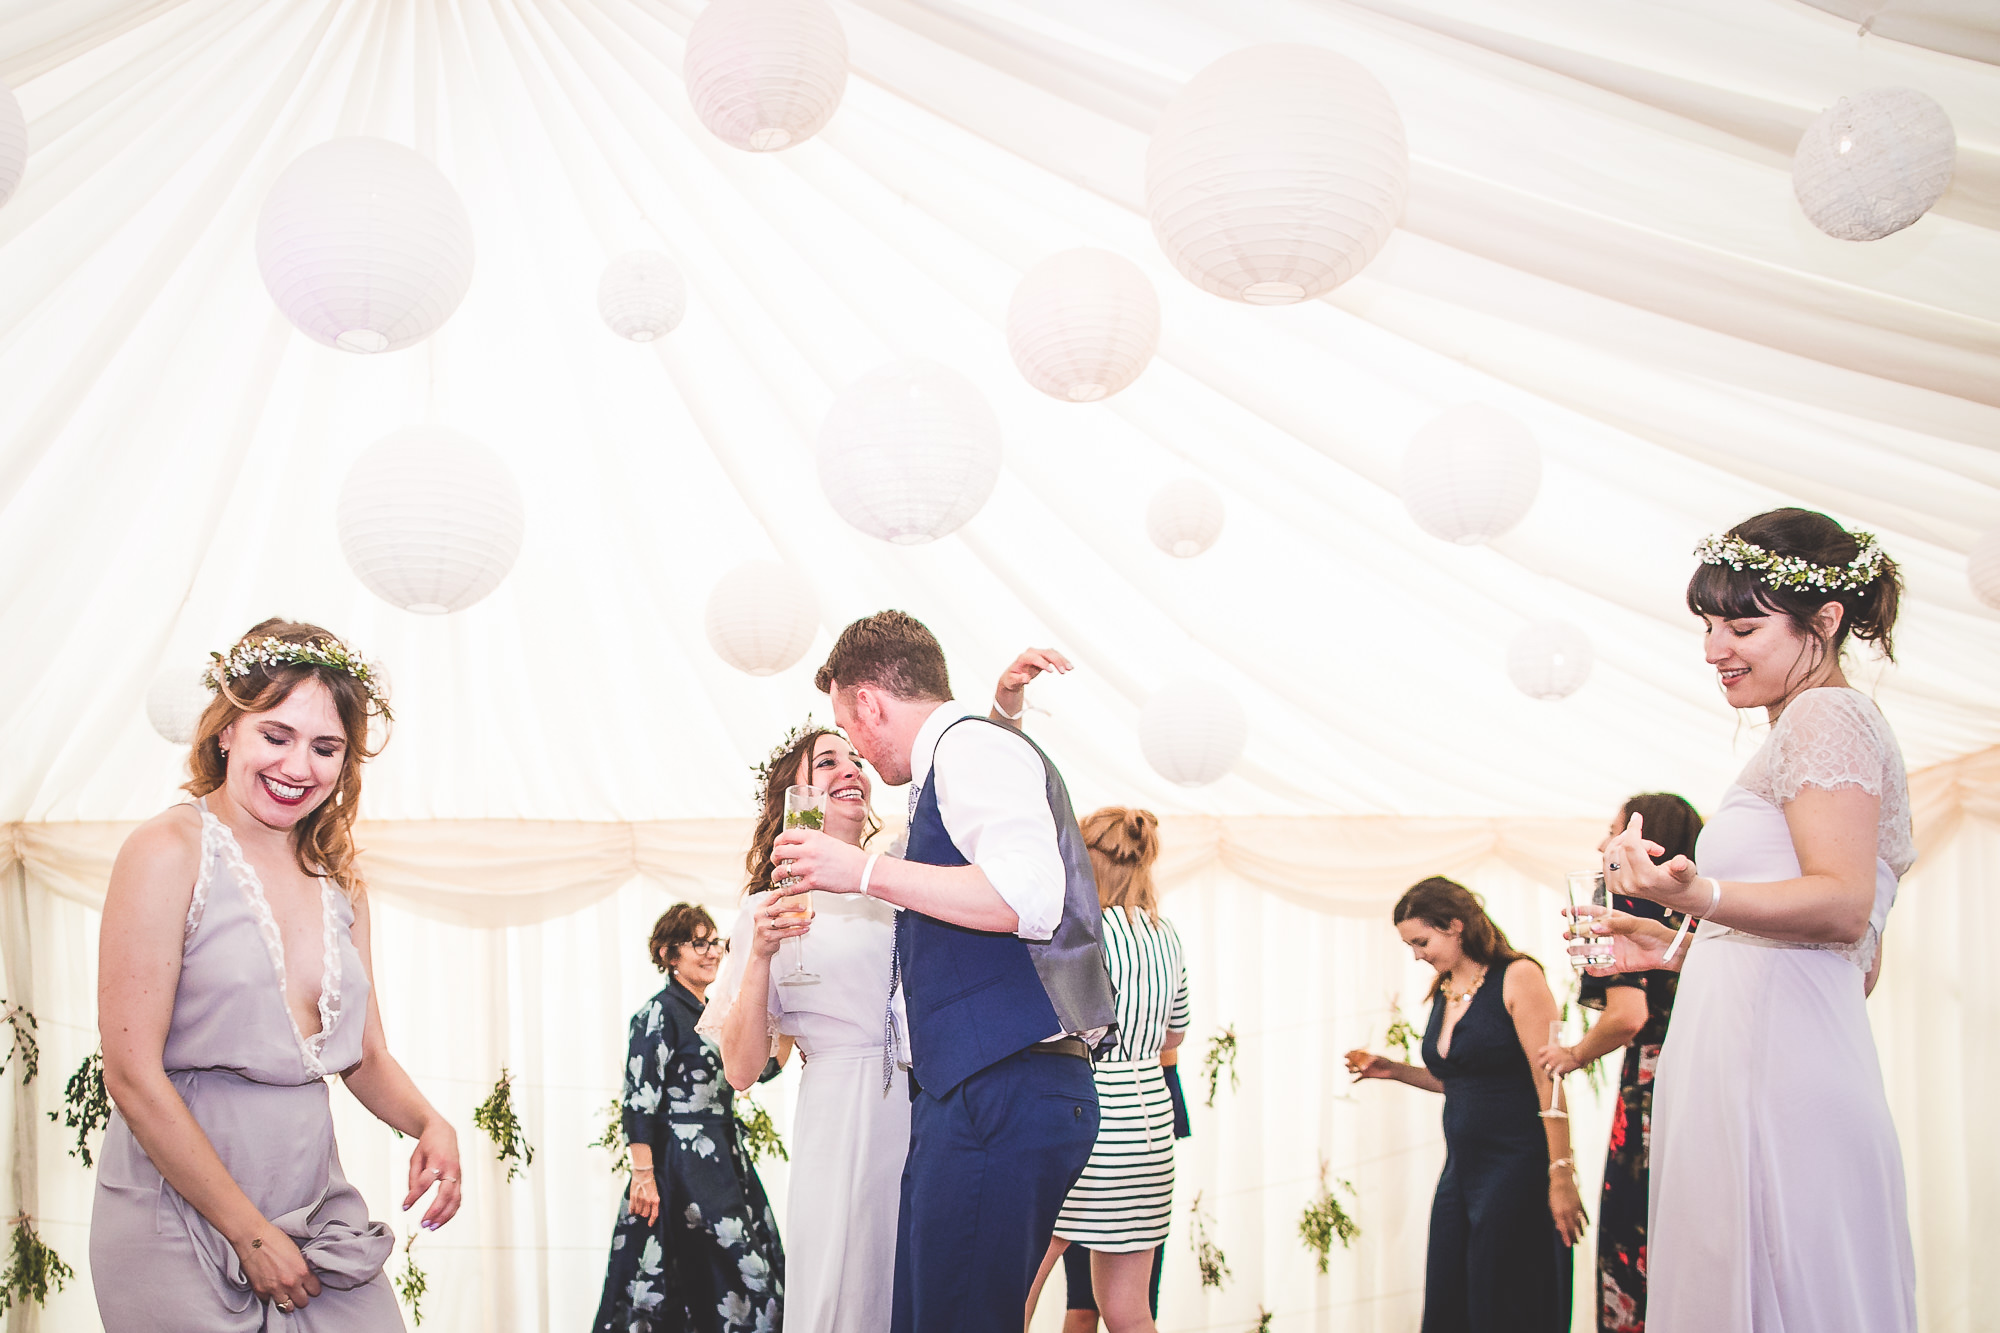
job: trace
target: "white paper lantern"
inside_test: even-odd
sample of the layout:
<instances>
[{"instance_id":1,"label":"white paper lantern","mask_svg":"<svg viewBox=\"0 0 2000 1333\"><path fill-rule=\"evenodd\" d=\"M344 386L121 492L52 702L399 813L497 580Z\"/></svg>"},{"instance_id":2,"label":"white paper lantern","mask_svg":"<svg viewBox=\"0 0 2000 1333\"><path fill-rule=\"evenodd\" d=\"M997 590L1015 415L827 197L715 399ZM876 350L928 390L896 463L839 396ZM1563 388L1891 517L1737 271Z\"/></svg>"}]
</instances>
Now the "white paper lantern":
<instances>
[{"instance_id":1,"label":"white paper lantern","mask_svg":"<svg viewBox=\"0 0 2000 1333\"><path fill-rule=\"evenodd\" d=\"M280 309L301 331L322 344L357 353L392 351L420 342L441 327L459 305L471 282L475 243L468 216L456 190L432 162L406 147L378 138L350 137L330 140L304 152L281 173L263 204L256 235L256 253L265 284Z\"/></svg>"},{"instance_id":2,"label":"white paper lantern","mask_svg":"<svg viewBox=\"0 0 2000 1333\"><path fill-rule=\"evenodd\" d=\"M665 335L677 327L685 313L687 294L684 277L669 257L656 251L634 250L613 258L603 270L597 290L598 309L606 325L620 337L643 344Z\"/></svg>"},{"instance_id":3,"label":"white paper lantern","mask_svg":"<svg viewBox=\"0 0 2000 1333\"><path fill-rule=\"evenodd\" d=\"M1913 224L1934 205L1949 185L1955 168L1955 129L1942 107L1926 95L1906 88L1871 90L1836 102L1812 121L1796 149L1792 173L1795 194L1807 218L1828 236L1851 241L1873 241Z\"/></svg>"},{"instance_id":4,"label":"white paper lantern","mask_svg":"<svg viewBox=\"0 0 2000 1333\"><path fill-rule=\"evenodd\" d=\"M1149 501L1146 518L1147 533L1154 544L1169 555L1186 559L1201 554L1215 542L1224 524L1225 508L1221 498L1207 483L1191 478L1184 478L1164 484Z\"/></svg>"},{"instance_id":5,"label":"white paper lantern","mask_svg":"<svg viewBox=\"0 0 2000 1333\"><path fill-rule=\"evenodd\" d=\"M998 420L981 392L961 374L933 362L911 358L877 368L842 392L821 426L816 449L820 487L837 513L864 533L897 544L919 544L944 536L968 521L992 494L1001 466L1001 434Z\"/></svg>"},{"instance_id":6,"label":"white paper lantern","mask_svg":"<svg viewBox=\"0 0 2000 1333\"><path fill-rule=\"evenodd\" d=\"M705 617L706 634L713 649L725 662L753 676L770 676L797 663L810 647L818 626L819 608L810 580L797 569L772 561L751 561L736 567L718 581L708 600Z\"/></svg>"},{"instance_id":7,"label":"white paper lantern","mask_svg":"<svg viewBox=\"0 0 2000 1333\"><path fill-rule=\"evenodd\" d=\"M1967 564L1968 580L1976 596L1989 607L2000 610L2000 528L1988 532L1973 545L1968 554Z\"/></svg>"},{"instance_id":8,"label":"white paper lantern","mask_svg":"<svg viewBox=\"0 0 2000 1333\"><path fill-rule=\"evenodd\" d=\"M811 137L825 125L839 105L846 84L848 52L844 31L832 8L822 0L711 0L689 29L682 72L690 101L699 119L715 135L736 148L759 152L782 150Z\"/></svg>"},{"instance_id":9,"label":"white paper lantern","mask_svg":"<svg viewBox=\"0 0 2000 1333\"><path fill-rule=\"evenodd\" d=\"M1485 405L1469 404L1448 409L1418 431L1406 447L1402 461L1401 496L1410 515L1425 531L1448 541L1467 545L1487 542L1513 528L1534 504L1541 478L1540 450L1531 431L1513 416Z\"/></svg>"},{"instance_id":10,"label":"white paper lantern","mask_svg":"<svg viewBox=\"0 0 2000 1333\"><path fill-rule=\"evenodd\" d=\"M192 741L200 718L213 697L204 684L201 668L176 666L163 669L155 675L147 693L145 706L149 721L159 735L174 745L187 745Z\"/></svg>"},{"instance_id":11,"label":"white paper lantern","mask_svg":"<svg viewBox=\"0 0 2000 1333\"><path fill-rule=\"evenodd\" d=\"M27 129L24 113L14 93L4 82L0 82L0 207L9 200L18 186L25 171L28 153Z\"/></svg>"},{"instance_id":12,"label":"white paper lantern","mask_svg":"<svg viewBox=\"0 0 2000 1333\"><path fill-rule=\"evenodd\" d=\"M1140 375L1156 350L1161 329L1158 296L1142 270L1125 258L1099 249L1077 248L1053 255L1034 266L1016 287L1007 315L1008 344L1017 366L1031 385L1055 398L1076 403L1096 401L1122 390Z\"/></svg>"},{"instance_id":13,"label":"white paper lantern","mask_svg":"<svg viewBox=\"0 0 2000 1333\"><path fill-rule=\"evenodd\" d=\"M393 605L417 614L444 614L465 609L491 593L511 570L523 540L524 514L521 492L508 467L491 449L461 432L438 426L414 426L397 431L368 446L350 469L339 496L336 519L342 550L353 572L369 589Z\"/></svg>"},{"instance_id":14,"label":"white paper lantern","mask_svg":"<svg viewBox=\"0 0 2000 1333\"><path fill-rule=\"evenodd\" d=\"M1139 735L1142 751L1149 765L1165 779L1187 788L1207 785L1226 775L1244 753L1248 737L1248 722L1242 707L1228 691L1211 681L1187 678L1168 685L1149 698L1139 718Z\"/></svg>"},{"instance_id":15,"label":"white paper lantern","mask_svg":"<svg viewBox=\"0 0 2000 1333\"><path fill-rule=\"evenodd\" d=\"M1320 48L1298 45L1261 45L1230 53L1199 72L1163 110L1146 154L1146 208L1164 252L1189 279L1210 293L1255 304L1288 304L1317 297L1347 281L1373 258L1392 233L1403 207L1410 170L1401 116L1385 89L1358 63Z\"/></svg>"},{"instance_id":16,"label":"white paper lantern","mask_svg":"<svg viewBox=\"0 0 2000 1333\"><path fill-rule=\"evenodd\" d=\"M1584 684L1594 662L1594 649L1585 632L1567 621L1551 620L1530 624L1509 645L1506 670L1516 687L1533 699L1554 700L1569 696Z\"/></svg>"}]
</instances>

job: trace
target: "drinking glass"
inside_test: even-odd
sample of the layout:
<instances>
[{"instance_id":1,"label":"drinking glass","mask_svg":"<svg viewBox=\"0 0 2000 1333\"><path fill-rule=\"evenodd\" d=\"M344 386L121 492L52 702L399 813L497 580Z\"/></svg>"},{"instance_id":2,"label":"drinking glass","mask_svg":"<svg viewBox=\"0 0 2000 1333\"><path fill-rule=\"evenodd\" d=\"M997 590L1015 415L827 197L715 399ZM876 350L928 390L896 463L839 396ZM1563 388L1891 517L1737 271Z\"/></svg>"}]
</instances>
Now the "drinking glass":
<instances>
[{"instance_id":1,"label":"drinking glass","mask_svg":"<svg viewBox=\"0 0 2000 1333\"><path fill-rule=\"evenodd\" d=\"M786 789L783 823L784 829L806 828L823 831L828 796L826 790L813 786L791 786ZM817 984L822 979L806 967L804 938L798 937L786 942L793 948L793 966L778 977L779 985L798 985ZM810 891L789 895L788 911L782 915L793 925L808 923L815 915ZM798 881L789 876L778 884L781 893L787 891Z\"/></svg>"},{"instance_id":2,"label":"drinking glass","mask_svg":"<svg viewBox=\"0 0 2000 1333\"><path fill-rule=\"evenodd\" d=\"M1609 912L1611 901L1603 873L1599 871L1569 872L1567 876L1569 902L1572 909L1591 907ZM1572 966L1579 972L1591 967L1608 967L1614 963L1610 939L1588 930L1587 923L1591 918L1571 916L1572 928L1586 931L1582 938L1590 946L1585 954L1570 953Z\"/></svg>"}]
</instances>

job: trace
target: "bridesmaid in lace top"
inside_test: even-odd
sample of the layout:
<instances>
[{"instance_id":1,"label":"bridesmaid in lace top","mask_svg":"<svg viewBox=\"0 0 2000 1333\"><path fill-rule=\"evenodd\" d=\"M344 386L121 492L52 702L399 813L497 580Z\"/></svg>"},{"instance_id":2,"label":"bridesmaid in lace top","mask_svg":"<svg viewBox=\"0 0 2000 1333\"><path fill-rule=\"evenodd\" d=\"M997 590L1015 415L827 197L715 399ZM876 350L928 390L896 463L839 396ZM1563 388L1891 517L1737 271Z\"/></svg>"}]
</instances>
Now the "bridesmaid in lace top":
<instances>
[{"instance_id":1,"label":"bridesmaid in lace top","mask_svg":"<svg viewBox=\"0 0 2000 1333\"><path fill-rule=\"evenodd\" d=\"M112 872L101 926L99 1012L106 1087L115 1105L96 1184L90 1246L95 1293L106 1333L238 1333L275 1327L306 1333L376 1333L405 1327L384 1269L395 1239L343 1176L333 1135L327 1075L337 1073L370 1112L415 1140L404 1209L437 1187L422 1225L435 1229L459 1209L460 1176L456 1135L389 1053L371 997L368 903L353 863L352 829L371 716L388 712L371 667L317 626L265 620L209 671L216 695L197 726L186 790L195 798L144 823L123 845Z\"/></svg>"},{"instance_id":2,"label":"bridesmaid in lace top","mask_svg":"<svg viewBox=\"0 0 2000 1333\"><path fill-rule=\"evenodd\" d=\"M1847 686L1840 652L1850 633L1889 654L1900 589L1896 568L1869 534L1850 534L1824 514L1789 508L1760 515L1702 544L1687 603L1706 625L1706 655L1733 707L1763 707L1772 729L1701 832L1695 856L1654 863L1661 850L1637 820L1605 846L1612 892L1649 899L1702 920L1683 954L1662 924L1613 913L1608 921L1619 971L1682 966L1673 1019L1657 1068L1652 1144L1648 1322L1656 1333L1810 1329L1815 1333L1906 1333L1916 1327L1914 1265L1901 1156L1864 1003L1880 971L1879 943L1900 879L1915 859L1904 765L1892 731L1869 697Z\"/></svg>"}]
</instances>

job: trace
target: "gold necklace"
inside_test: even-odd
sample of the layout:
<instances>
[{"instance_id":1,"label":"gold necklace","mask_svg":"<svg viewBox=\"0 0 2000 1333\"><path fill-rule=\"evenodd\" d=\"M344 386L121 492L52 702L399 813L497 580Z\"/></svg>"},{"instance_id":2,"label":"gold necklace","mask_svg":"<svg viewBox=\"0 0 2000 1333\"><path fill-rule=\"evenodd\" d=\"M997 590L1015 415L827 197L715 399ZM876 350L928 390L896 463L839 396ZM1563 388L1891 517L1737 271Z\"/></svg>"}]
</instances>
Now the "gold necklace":
<instances>
[{"instance_id":1,"label":"gold necklace","mask_svg":"<svg viewBox=\"0 0 2000 1333\"><path fill-rule=\"evenodd\" d=\"M1454 994L1449 983L1449 973L1440 979L1440 985L1449 1003L1461 1003L1469 1000L1480 990L1486 978L1486 970L1482 969L1481 973L1462 994Z\"/></svg>"}]
</instances>

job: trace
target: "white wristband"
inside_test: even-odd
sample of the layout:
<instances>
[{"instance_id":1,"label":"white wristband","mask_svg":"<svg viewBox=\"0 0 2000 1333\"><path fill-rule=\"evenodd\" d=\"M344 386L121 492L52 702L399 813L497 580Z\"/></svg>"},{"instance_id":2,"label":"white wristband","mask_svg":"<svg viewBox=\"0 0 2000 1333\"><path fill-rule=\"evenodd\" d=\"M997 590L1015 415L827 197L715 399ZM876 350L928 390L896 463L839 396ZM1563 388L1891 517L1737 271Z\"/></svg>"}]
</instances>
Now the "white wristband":
<instances>
[{"instance_id":1,"label":"white wristband","mask_svg":"<svg viewBox=\"0 0 2000 1333\"><path fill-rule=\"evenodd\" d=\"M1712 892L1711 900L1703 915L1704 919L1712 918L1720 903L1722 896L1720 880L1711 876Z\"/></svg>"},{"instance_id":2,"label":"white wristband","mask_svg":"<svg viewBox=\"0 0 2000 1333\"><path fill-rule=\"evenodd\" d=\"M1010 721L1018 721L1024 716L1027 709L1024 696L1021 711L1009 713L1001 704L996 694L993 703L994 711Z\"/></svg>"},{"instance_id":3,"label":"white wristband","mask_svg":"<svg viewBox=\"0 0 2000 1333\"><path fill-rule=\"evenodd\" d=\"M860 877L859 894L864 897L869 896L869 887L873 870L882 853L870 853L866 860Z\"/></svg>"}]
</instances>

